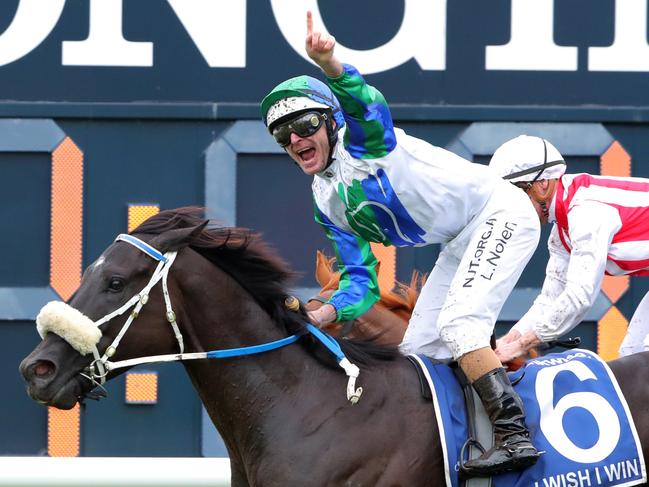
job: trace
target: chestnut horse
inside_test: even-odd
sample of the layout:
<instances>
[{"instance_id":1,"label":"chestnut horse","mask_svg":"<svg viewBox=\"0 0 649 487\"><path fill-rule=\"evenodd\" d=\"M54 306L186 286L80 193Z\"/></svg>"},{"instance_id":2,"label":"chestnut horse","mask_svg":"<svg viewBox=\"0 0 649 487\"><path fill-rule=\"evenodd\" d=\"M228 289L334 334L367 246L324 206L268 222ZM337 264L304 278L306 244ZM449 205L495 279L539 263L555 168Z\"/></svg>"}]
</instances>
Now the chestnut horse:
<instances>
[{"instance_id":1,"label":"chestnut horse","mask_svg":"<svg viewBox=\"0 0 649 487\"><path fill-rule=\"evenodd\" d=\"M138 227L132 235L118 237L84 273L81 284L69 303L50 303L43 308L37 322L44 339L20 364L30 397L43 404L69 410L100 384L138 363L180 359L229 452L233 486L442 486L445 482L443 455L433 404L422 397L419 381L408 359L393 348L316 336L307 324L303 306L293 311L284 305L291 274L259 237L237 228L206 228L198 208L163 211ZM646 463L649 444L649 383L643 373L649 366L649 353L640 353L610 363L635 421ZM363 387L360 401L353 403L354 381ZM232 358L233 350L243 348L249 356ZM345 355L346 359L333 359L331 349Z\"/></svg>"},{"instance_id":2,"label":"chestnut horse","mask_svg":"<svg viewBox=\"0 0 649 487\"><path fill-rule=\"evenodd\" d=\"M361 316L348 324L337 322L327 324L322 329L334 336L343 336L347 338L371 340L378 344L392 346L396 346L401 343L425 277L415 271L408 285L396 281L393 289L380 289L380 300ZM340 272L334 271L335 257L330 258L318 250L316 258L316 268L315 277L321 288L319 295L310 299L305 306L306 311L310 311L318 308L337 290L340 278ZM377 266L377 276L381 271L380 266Z\"/></svg>"}]
</instances>

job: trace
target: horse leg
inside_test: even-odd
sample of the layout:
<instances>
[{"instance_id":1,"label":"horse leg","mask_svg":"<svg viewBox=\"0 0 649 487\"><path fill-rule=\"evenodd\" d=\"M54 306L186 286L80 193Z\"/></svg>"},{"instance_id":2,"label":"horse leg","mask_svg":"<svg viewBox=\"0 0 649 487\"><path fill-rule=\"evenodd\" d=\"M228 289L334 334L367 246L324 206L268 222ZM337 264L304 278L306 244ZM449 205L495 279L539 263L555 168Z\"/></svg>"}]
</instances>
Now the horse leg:
<instances>
[{"instance_id":1,"label":"horse leg","mask_svg":"<svg viewBox=\"0 0 649 487\"><path fill-rule=\"evenodd\" d=\"M250 484L247 479L243 466L231 460L230 462L231 474L231 487L250 487Z\"/></svg>"}]
</instances>

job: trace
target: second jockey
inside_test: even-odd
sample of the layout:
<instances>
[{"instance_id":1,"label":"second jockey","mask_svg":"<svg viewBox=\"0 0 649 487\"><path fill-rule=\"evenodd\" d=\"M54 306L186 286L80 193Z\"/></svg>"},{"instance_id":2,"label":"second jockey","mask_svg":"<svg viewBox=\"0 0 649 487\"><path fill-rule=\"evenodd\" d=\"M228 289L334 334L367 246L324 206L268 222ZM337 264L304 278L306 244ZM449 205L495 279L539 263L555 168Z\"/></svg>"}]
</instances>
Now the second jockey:
<instances>
[{"instance_id":1,"label":"second jockey","mask_svg":"<svg viewBox=\"0 0 649 487\"><path fill-rule=\"evenodd\" d=\"M559 151L548 141L538 137L522 135L505 143L496 150L489 166L507 180L523 189L536 207L540 223L554 223L548 242L549 256L545 280L541 292L530 309L508 334L498 341L497 352L504 364L525 353L542 342L555 340L579 324L599 294L604 275L649 275L649 247L645 244L649 237L649 179L596 176L588 174L565 174L566 165ZM644 343L649 331L649 293L641 301L629 325L627 333L619 351L621 356L647 350L649 343Z\"/></svg>"}]
</instances>

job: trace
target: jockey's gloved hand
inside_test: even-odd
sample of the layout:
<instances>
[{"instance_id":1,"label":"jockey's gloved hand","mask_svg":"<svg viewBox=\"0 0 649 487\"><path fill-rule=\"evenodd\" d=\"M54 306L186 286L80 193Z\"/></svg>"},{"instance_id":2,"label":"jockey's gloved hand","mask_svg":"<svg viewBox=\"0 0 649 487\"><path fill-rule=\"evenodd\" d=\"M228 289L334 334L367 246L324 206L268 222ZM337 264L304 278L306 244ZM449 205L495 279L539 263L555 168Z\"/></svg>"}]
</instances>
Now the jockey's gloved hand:
<instances>
[{"instance_id":1,"label":"jockey's gloved hand","mask_svg":"<svg viewBox=\"0 0 649 487\"><path fill-rule=\"evenodd\" d=\"M504 345L512 342L520 338L521 337L521 333L517 330L515 329L511 329L508 333L503 336L496 341L496 347L498 348Z\"/></svg>"},{"instance_id":2,"label":"jockey's gloved hand","mask_svg":"<svg viewBox=\"0 0 649 487\"><path fill-rule=\"evenodd\" d=\"M516 331L509 333L515 333L519 336L506 343L504 339L507 335L499 340L497 343L496 354L502 363L505 364L519 357L527 355L528 351L542 343L541 341L533 330L529 330L522 335Z\"/></svg>"},{"instance_id":3,"label":"jockey's gloved hand","mask_svg":"<svg viewBox=\"0 0 649 487\"><path fill-rule=\"evenodd\" d=\"M330 304L325 304L317 309L307 313L310 320L312 324L320 328L325 325L331 323L335 321L337 317L337 313L335 307Z\"/></svg>"}]
</instances>

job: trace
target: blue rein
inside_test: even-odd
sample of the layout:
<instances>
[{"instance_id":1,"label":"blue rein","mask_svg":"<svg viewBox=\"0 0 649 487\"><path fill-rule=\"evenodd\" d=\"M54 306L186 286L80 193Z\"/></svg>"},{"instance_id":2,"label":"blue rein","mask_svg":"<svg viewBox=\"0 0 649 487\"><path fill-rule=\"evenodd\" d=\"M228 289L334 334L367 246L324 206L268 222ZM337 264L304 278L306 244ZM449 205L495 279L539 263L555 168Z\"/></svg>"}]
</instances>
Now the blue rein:
<instances>
[{"instance_id":1,"label":"blue rein","mask_svg":"<svg viewBox=\"0 0 649 487\"><path fill-rule=\"evenodd\" d=\"M218 350L207 352L206 357L216 359L243 356L257 354L280 348L293 343L297 341L302 335L297 334L282 339L267 343L258 345L237 348Z\"/></svg>"},{"instance_id":2,"label":"blue rein","mask_svg":"<svg viewBox=\"0 0 649 487\"><path fill-rule=\"evenodd\" d=\"M348 378L347 387L347 398L352 404L356 404L359 400L363 391L362 387L357 388L355 382L359 375L360 369L348 360L342 350L339 343L331 336L323 332L310 323L306 323L306 331L275 341L259 345L229 349L209 351L205 354L205 358L223 358L243 356L257 354L280 348L293 343L308 332L327 348L336 358L339 366L344 370Z\"/></svg>"},{"instance_id":3,"label":"blue rein","mask_svg":"<svg viewBox=\"0 0 649 487\"><path fill-rule=\"evenodd\" d=\"M327 348L336 357L339 362L346 358L339 344L333 337L323 332L312 324L306 324L307 330Z\"/></svg>"},{"instance_id":4,"label":"blue rein","mask_svg":"<svg viewBox=\"0 0 649 487\"><path fill-rule=\"evenodd\" d=\"M305 334L301 334L295 334L285 338L263 344L237 348L218 350L207 352L206 357L216 359L252 355L262 353L284 347L295 342ZM333 337L324 333L312 324L308 323L305 328L332 353L336 357L339 362L345 358L340 346Z\"/></svg>"},{"instance_id":5,"label":"blue rein","mask_svg":"<svg viewBox=\"0 0 649 487\"><path fill-rule=\"evenodd\" d=\"M180 332L177 328L166 285L166 274L174 260L176 253L163 254L147 243L129 234L121 234L115 239L131 244L152 258L161 262L164 267L158 267L146 288L147 294L150 288L163 276L163 292L167 309L167 316L173 316L173 320L169 318L180 344L181 353L111 362L106 359L110 356L105 353L103 357L97 359L92 363L102 365L102 370L100 374L92 373L92 381L97 377L102 377L102 384L106 375L103 370L103 365L108 369L109 364L113 369L158 361L201 359L209 358L216 359L244 356L258 354L277 349L291 344L307 333L311 334L331 352L336 358L339 366L344 370L348 378L347 387L347 399L353 404L357 403L363 391L362 387L356 387L355 382L360 373L360 369L346 358L339 344L334 338L323 332L310 323L305 323L305 330L288 337L268 343L253 346L184 354L183 350ZM295 297L289 296L284 303L290 309L295 310L299 309L299 302ZM113 352L125 330L137 314L131 314L114 343ZM101 319L103 320L111 319L115 313L120 314L129 308L119 309ZM146 302L141 296L136 308L137 312ZM134 305L137 301L129 302L128 307ZM136 294L132 300L138 297Z\"/></svg>"},{"instance_id":6,"label":"blue rein","mask_svg":"<svg viewBox=\"0 0 649 487\"><path fill-rule=\"evenodd\" d=\"M210 351L205 354L207 358L217 359L251 355L262 353L283 347L297 341L305 333L300 333L275 341L263 344L245 347ZM337 358L338 362L342 361L345 357L340 346L333 337L324 333L312 324L308 323L306 325L307 330L327 348ZM156 260L163 262L167 262L168 258L159 251L145 242L129 234L121 234L115 239L129 243Z\"/></svg>"}]
</instances>

